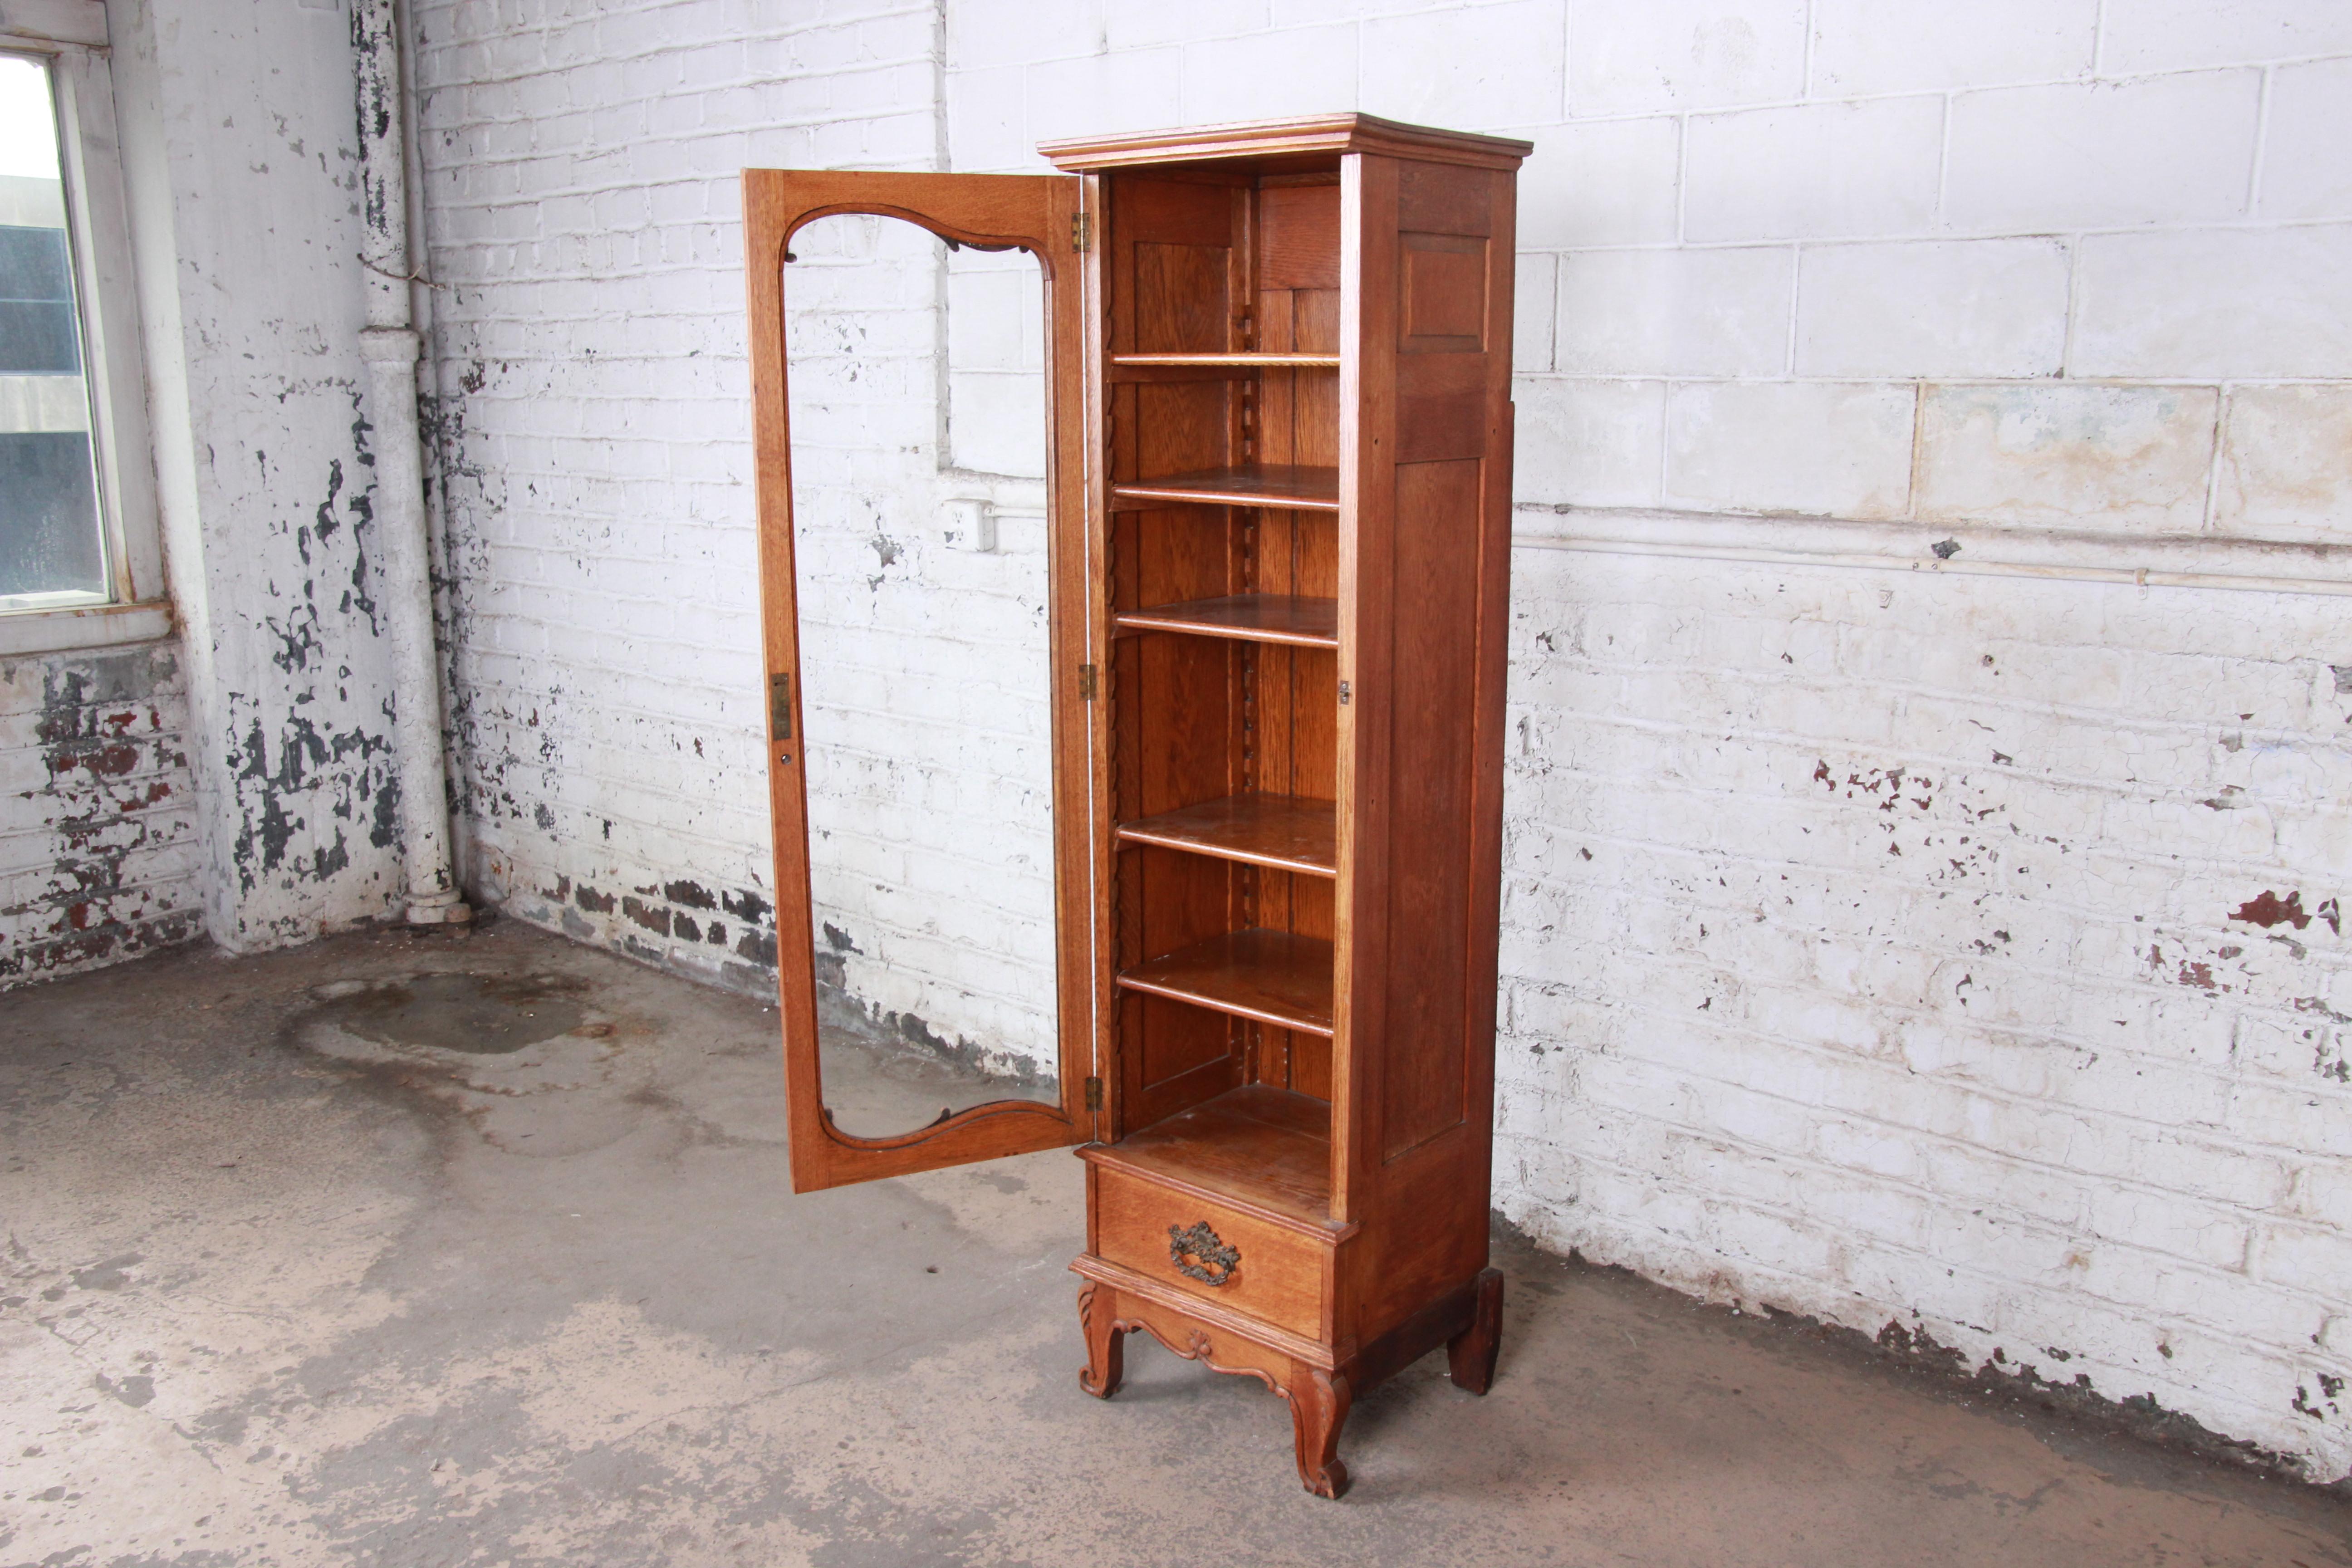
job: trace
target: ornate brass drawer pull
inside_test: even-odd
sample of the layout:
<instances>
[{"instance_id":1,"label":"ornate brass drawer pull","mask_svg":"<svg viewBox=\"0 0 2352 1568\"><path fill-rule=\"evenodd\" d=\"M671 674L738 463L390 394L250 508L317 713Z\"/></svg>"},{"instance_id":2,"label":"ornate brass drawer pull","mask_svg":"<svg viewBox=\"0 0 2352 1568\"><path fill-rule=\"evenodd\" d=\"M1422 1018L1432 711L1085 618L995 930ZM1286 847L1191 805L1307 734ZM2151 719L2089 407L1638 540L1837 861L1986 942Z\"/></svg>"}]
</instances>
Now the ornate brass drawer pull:
<instances>
[{"instance_id":1,"label":"ornate brass drawer pull","mask_svg":"<svg viewBox=\"0 0 2352 1568\"><path fill-rule=\"evenodd\" d=\"M1181 1273L1216 1289L1228 1283L1241 1258L1237 1248L1223 1243L1204 1219L1187 1229L1172 1225L1169 1226L1171 1259Z\"/></svg>"}]
</instances>

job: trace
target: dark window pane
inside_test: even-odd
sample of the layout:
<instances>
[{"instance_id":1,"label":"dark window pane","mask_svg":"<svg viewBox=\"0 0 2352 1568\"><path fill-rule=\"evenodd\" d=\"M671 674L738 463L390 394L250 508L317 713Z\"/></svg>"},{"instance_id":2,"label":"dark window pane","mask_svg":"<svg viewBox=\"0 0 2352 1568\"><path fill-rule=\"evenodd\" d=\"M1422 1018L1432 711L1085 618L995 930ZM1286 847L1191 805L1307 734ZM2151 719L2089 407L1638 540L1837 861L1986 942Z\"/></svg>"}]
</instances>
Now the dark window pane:
<instances>
[{"instance_id":1,"label":"dark window pane","mask_svg":"<svg viewBox=\"0 0 2352 1568\"><path fill-rule=\"evenodd\" d=\"M58 304L0 300L0 374L77 374L80 372L74 312L70 303Z\"/></svg>"},{"instance_id":2,"label":"dark window pane","mask_svg":"<svg viewBox=\"0 0 2352 1568\"><path fill-rule=\"evenodd\" d=\"M80 432L0 433L0 595L78 591L105 593L106 585L89 436Z\"/></svg>"},{"instance_id":3,"label":"dark window pane","mask_svg":"<svg viewBox=\"0 0 2352 1568\"><path fill-rule=\"evenodd\" d=\"M72 293L69 255L63 229L0 226L0 374L78 374L81 370Z\"/></svg>"},{"instance_id":4,"label":"dark window pane","mask_svg":"<svg viewBox=\"0 0 2352 1568\"><path fill-rule=\"evenodd\" d=\"M64 229L51 227L0 225L0 300L71 301L72 294L69 259Z\"/></svg>"}]
</instances>

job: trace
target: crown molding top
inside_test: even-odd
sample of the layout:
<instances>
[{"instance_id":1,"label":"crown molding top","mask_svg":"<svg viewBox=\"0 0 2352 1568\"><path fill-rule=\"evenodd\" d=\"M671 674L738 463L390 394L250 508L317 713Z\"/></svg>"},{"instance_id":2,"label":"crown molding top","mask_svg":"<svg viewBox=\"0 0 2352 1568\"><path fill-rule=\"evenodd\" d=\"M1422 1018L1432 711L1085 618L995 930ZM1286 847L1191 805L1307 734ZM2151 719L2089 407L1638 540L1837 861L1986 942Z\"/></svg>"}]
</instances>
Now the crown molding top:
<instances>
[{"instance_id":1,"label":"crown molding top","mask_svg":"<svg viewBox=\"0 0 2352 1568\"><path fill-rule=\"evenodd\" d=\"M1351 112L1286 120L1255 121L1049 141L1039 144L1038 151L1061 169L1075 172L1133 165L1278 155L1368 153L1513 170L1533 149L1530 142L1406 124Z\"/></svg>"}]
</instances>

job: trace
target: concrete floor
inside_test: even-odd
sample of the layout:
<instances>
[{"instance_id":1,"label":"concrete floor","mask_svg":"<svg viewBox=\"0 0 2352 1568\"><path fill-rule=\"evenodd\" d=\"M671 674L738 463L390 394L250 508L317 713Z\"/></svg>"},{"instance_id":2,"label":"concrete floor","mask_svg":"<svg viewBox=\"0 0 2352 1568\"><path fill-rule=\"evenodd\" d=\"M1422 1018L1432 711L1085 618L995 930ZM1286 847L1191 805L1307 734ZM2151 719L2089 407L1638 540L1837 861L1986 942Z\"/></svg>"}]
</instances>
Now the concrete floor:
<instances>
[{"instance_id":1,"label":"concrete floor","mask_svg":"<svg viewBox=\"0 0 2352 1568\"><path fill-rule=\"evenodd\" d=\"M0 1563L1081 1564L2352 1564L2352 1508L2337 1496L2260 1479L2004 1407L1820 1341L1504 1241L1509 1321L1495 1392L1479 1401L1451 1388L1435 1356L1358 1404L1343 1446L1355 1489L1336 1505L1298 1489L1280 1401L1131 1340L1128 1388L1108 1405L1081 1395L1071 1258L1083 1237L1078 1165L1060 1152L805 1198L789 1194L772 1013L506 923L467 937L357 936L251 961L190 950L0 997ZM473 1051L432 1045L459 1027Z\"/></svg>"}]
</instances>

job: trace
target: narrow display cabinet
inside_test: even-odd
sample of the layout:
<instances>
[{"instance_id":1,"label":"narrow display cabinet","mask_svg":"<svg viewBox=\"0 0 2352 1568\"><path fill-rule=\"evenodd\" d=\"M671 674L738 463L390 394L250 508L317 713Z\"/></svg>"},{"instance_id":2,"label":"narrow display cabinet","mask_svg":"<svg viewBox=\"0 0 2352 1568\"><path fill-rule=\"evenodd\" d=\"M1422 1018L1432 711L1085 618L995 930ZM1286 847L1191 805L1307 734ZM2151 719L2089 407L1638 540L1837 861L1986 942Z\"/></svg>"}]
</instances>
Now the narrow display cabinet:
<instances>
[{"instance_id":1,"label":"narrow display cabinet","mask_svg":"<svg viewBox=\"0 0 2352 1568\"><path fill-rule=\"evenodd\" d=\"M1515 172L1528 143L1345 116L1059 142L1040 149L1073 178L746 173L783 1021L795 1185L806 1189L1071 1142L1086 1163L1087 1245L1076 1262L1088 1394L1116 1394L1125 1335L1144 1331L1178 1355L1258 1378L1289 1402L1303 1484L1329 1498L1348 1485L1336 1447L1353 1396L1441 1345L1458 1385L1483 1394L1499 1347L1502 1279L1487 1263L1512 422L1509 398ZM1053 1092L986 1100L887 1137L851 1134L830 1110L818 1055L830 996L811 901L809 786L793 739L810 682L800 631L784 324L788 242L813 217L846 211L895 214L961 245L1028 252L1042 272L1047 429L1045 635L1050 647L1055 1029Z\"/></svg>"}]
</instances>

